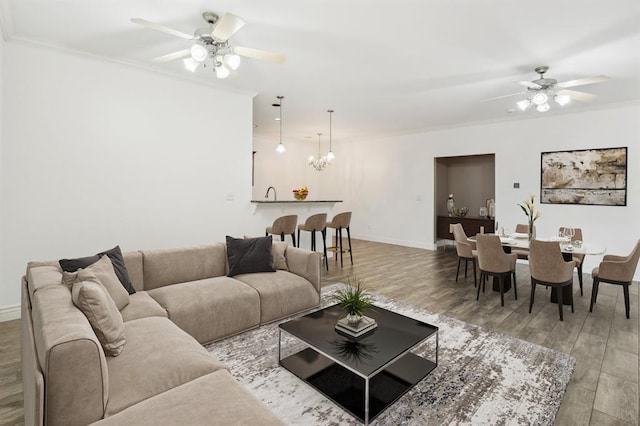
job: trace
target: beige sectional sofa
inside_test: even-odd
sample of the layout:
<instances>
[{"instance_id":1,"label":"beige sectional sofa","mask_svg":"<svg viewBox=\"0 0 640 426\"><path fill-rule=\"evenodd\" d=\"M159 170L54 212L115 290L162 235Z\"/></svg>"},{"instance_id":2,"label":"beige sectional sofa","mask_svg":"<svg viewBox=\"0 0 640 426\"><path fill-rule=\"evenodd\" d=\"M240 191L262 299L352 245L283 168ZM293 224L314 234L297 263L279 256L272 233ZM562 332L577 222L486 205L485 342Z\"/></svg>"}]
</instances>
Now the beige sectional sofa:
<instances>
[{"instance_id":1,"label":"beige sectional sofa","mask_svg":"<svg viewBox=\"0 0 640 426\"><path fill-rule=\"evenodd\" d=\"M110 425L153 424L231 424L283 424L270 410L234 380L224 365L207 352L202 345L318 306L320 302L320 254L293 247L284 247L285 269L226 277L229 268L225 243L198 247L130 252L123 255L125 265L136 293L129 296L129 303L119 311L124 322L125 344L119 356L107 356L86 316L73 302L70 288L63 283L61 270L57 262L30 262L22 282L22 357L26 425L83 425L92 423Z\"/></svg>"}]
</instances>

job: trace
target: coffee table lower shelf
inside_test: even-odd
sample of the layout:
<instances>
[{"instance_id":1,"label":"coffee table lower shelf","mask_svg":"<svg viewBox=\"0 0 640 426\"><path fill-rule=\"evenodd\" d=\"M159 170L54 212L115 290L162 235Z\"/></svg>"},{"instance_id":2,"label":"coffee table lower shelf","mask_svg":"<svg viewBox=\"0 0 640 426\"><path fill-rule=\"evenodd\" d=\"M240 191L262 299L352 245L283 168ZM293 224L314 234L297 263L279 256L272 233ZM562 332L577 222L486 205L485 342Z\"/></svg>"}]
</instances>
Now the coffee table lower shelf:
<instances>
[{"instance_id":1,"label":"coffee table lower shelf","mask_svg":"<svg viewBox=\"0 0 640 426\"><path fill-rule=\"evenodd\" d=\"M436 363L409 352L393 363L369 379L369 411L367 420L365 405L367 400L366 393L366 379L342 366L311 348L307 348L299 352L280 360L282 366L326 396L365 424L373 420L388 407L424 378L436 367Z\"/></svg>"}]
</instances>

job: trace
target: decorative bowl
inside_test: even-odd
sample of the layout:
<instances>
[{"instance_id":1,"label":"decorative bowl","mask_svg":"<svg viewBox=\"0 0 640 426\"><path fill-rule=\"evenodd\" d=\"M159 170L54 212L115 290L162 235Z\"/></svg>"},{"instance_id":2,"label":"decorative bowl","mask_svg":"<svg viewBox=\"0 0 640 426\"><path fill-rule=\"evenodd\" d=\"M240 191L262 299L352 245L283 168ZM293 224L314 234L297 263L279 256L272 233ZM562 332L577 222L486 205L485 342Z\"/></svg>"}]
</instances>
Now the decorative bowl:
<instances>
[{"instance_id":1,"label":"decorative bowl","mask_svg":"<svg viewBox=\"0 0 640 426\"><path fill-rule=\"evenodd\" d=\"M453 216L458 217L465 217L469 210L468 207L463 207L457 208L459 207L454 207L453 212Z\"/></svg>"}]
</instances>

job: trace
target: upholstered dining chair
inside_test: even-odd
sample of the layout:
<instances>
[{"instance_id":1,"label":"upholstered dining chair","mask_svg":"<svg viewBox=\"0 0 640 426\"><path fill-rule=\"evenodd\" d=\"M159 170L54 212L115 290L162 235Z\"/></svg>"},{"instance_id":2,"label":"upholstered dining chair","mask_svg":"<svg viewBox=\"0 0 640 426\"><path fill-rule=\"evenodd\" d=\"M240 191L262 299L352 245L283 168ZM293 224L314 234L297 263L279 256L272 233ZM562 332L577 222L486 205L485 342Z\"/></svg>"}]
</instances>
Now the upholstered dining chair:
<instances>
[{"instance_id":1,"label":"upholstered dining chair","mask_svg":"<svg viewBox=\"0 0 640 426\"><path fill-rule=\"evenodd\" d=\"M592 292L590 307L590 312L592 312L593 306L596 303L599 285L602 282L623 286L625 304L626 318L630 318L629 286L633 279L640 255L640 241L639 239L629 256L605 255L602 262L592 272L593 281Z\"/></svg>"},{"instance_id":2,"label":"upholstered dining chair","mask_svg":"<svg viewBox=\"0 0 640 426\"><path fill-rule=\"evenodd\" d=\"M477 291L477 300L479 300L481 286L484 293L485 282L489 276L496 277L499 282L501 305L504 306L504 280L512 276L513 280L513 286L515 299L517 300L516 277L516 265L517 255L513 253L508 254L504 252L499 236L486 234L477 234L476 239L478 266L480 270L480 281Z\"/></svg>"},{"instance_id":3,"label":"upholstered dining chair","mask_svg":"<svg viewBox=\"0 0 640 426\"><path fill-rule=\"evenodd\" d=\"M350 223L352 212L343 212L334 216L332 220L326 223L326 227L335 229L335 236L336 240L335 245L327 248L328 251L333 251L336 255L336 262L337 260L337 252L340 251L340 256L341 268L343 265L343 251L342 229L346 229L347 233L349 249L348 249L352 266L353 264L352 249L350 235Z\"/></svg>"},{"instance_id":4,"label":"upholstered dining chair","mask_svg":"<svg viewBox=\"0 0 640 426\"><path fill-rule=\"evenodd\" d=\"M573 283L573 269L575 265L573 261L565 261L562 254L559 243L554 241L546 241L532 240L530 243L528 259L531 277L531 293L529 307L529 313L531 313L535 295L536 285L539 284L554 288L558 296L558 304L560 321L563 321L563 288L568 286L572 287ZM574 313L573 297L571 300L571 309Z\"/></svg>"},{"instance_id":5,"label":"upholstered dining chair","mask_svg":"<svg viewBox=\"0 0 640 426\"><path fill-rule=\"evenodd\" d=\"M583 283L582 270L583 262L586 254L576 253L572 253L572 259L574 263L577 270L581 297L583 294ZM575 233L571 239L572 242L577 240L584 241L582 232L580 228L573 228ZM563 234L565 230L565 227L559 227L559 233Z\"/></svg>"},{"instance_id":6,"label":"upholstered dining chair","mask_svg":"<svg viewBox=\"0 0 640 426\"><path fill-rule=\"evenodd\" d=\"M518 259L527 260L529 254L529 250L525 248L520 248L518 249L513 249L512 252L516 254ZM528 234L529 228L529 224L517 224L514 232L522 234ZM536 229L534 224L533 231L533 238L535 238L535 233Z\"/></svg>"},{"instance_id":7,"label":"upholstered dining chair","mask_svg":"<svg viewBox=\"0 0 640 426\"><path fill-rule=\"evenodd\" d=\"M473 267L474 287L477 287L476 256L477 254L475 250L476 246L475 242L469 241L461 223L457 223L452 225L452 229L454 237L456 249L458 257L458 261L455 281L458 282L459 270L463 259L465 263L465 272L464 277L467 278L467 269L469 260L473 263Z\"/></svg>"},{"instance_id":8,"label":"upholstered dining chair","mask_svg":"<svg viewBox=\"0 0 640 426\"><path fill-rule=\"evenodd\" d=\"M308 217L303 224L298 225L298 246L300 246L301 240L301 231L307 231L311 233L311 250L316 251L316 232L320 232L322 237L324 261L328 272L327 250L326 241L326 233L327 213L320 213Z\"/></svg>"},{"instance_id":9,"label":"upholstered dining chair","mask_svg":"<svg viewBox=\"0 0 640 426\"><path fill-rule=\"evenodd\" d=\"M273 222L272 226L268 226L266 229L266 237L270 234L276 235L280 235L282 241L284 241L285 235L291 235L294 247L296 247L296 240L295 233L297 225L298 215L286 215L278 218Z\"/></svg>"}]
</instances>

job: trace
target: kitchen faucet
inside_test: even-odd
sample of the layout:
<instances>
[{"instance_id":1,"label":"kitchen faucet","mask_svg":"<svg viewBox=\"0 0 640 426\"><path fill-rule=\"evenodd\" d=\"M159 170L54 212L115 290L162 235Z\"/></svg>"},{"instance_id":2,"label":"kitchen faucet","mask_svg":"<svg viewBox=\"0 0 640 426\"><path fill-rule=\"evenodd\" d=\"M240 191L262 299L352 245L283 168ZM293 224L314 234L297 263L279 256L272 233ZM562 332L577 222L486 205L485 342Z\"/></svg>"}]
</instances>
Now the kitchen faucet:
<instances>
[{"instance_id":1,"label":"kitchen faucet","mask_svg":"<svg viewBox=\"0 0 640 426\"><path fill-rule=\"evenodd\" d=\"M274 195L274 201L277 201L277 193L275 187L271 186L270 187L269 186L265 195L265 199L268 199L270 190L273 189Z\"/></svg>"}]
</instances>

